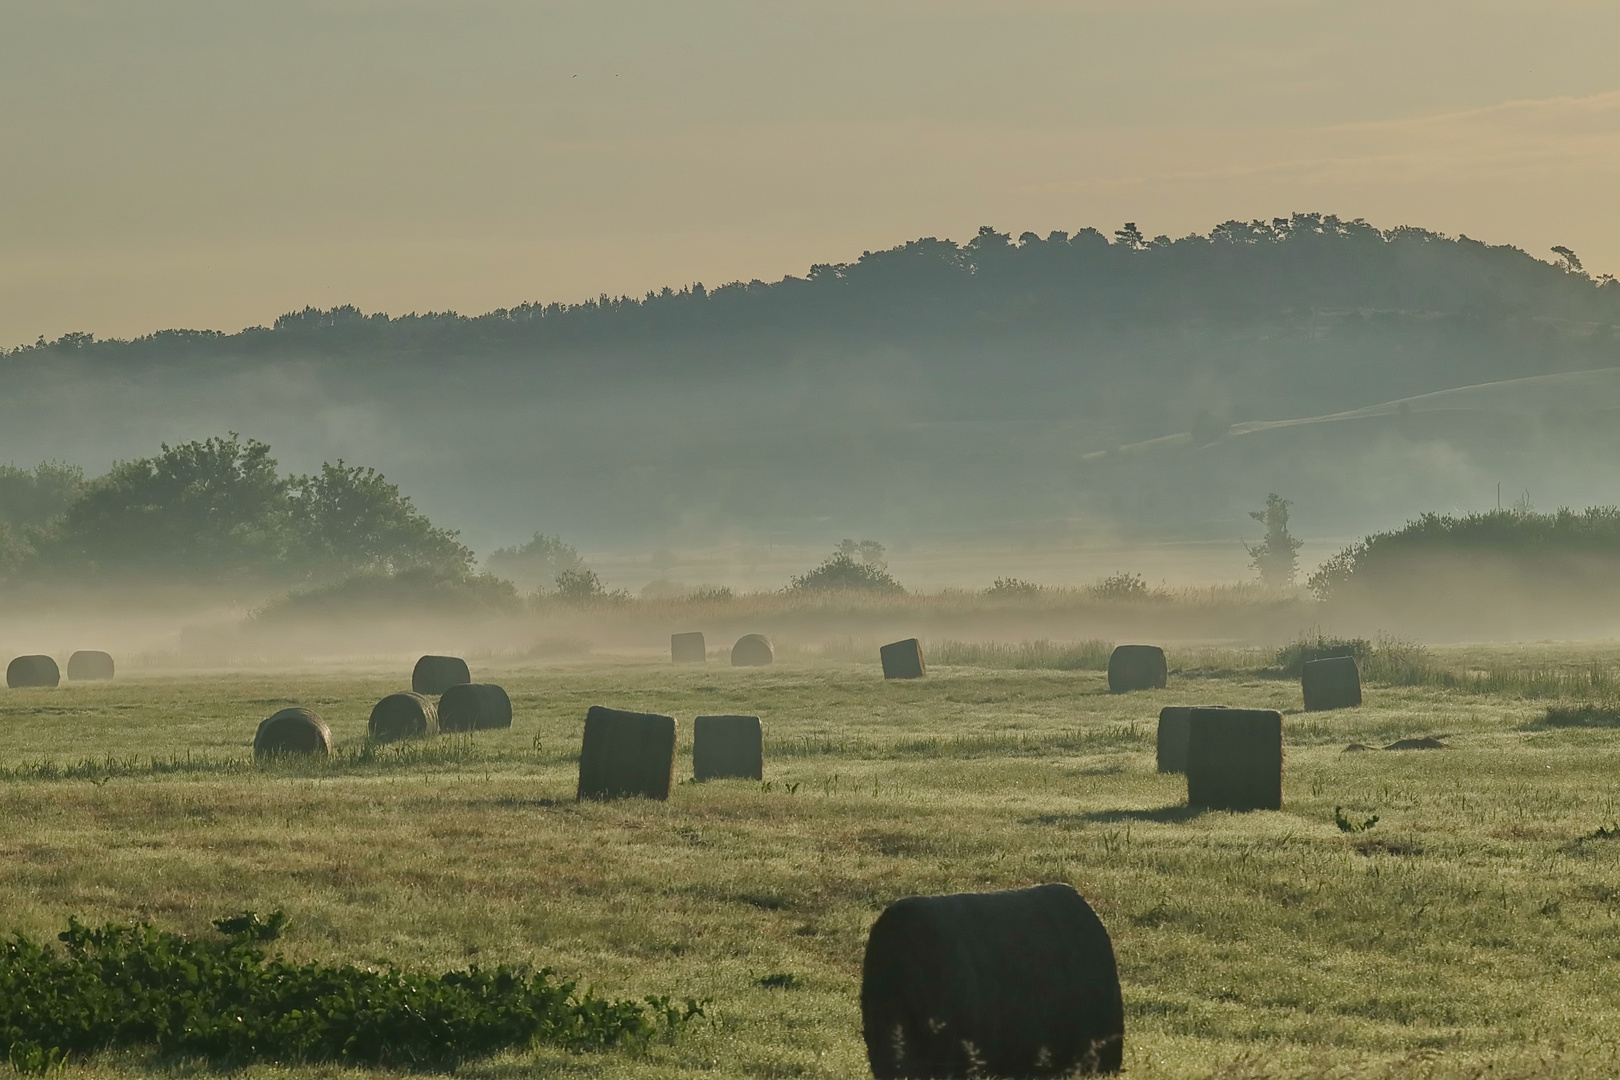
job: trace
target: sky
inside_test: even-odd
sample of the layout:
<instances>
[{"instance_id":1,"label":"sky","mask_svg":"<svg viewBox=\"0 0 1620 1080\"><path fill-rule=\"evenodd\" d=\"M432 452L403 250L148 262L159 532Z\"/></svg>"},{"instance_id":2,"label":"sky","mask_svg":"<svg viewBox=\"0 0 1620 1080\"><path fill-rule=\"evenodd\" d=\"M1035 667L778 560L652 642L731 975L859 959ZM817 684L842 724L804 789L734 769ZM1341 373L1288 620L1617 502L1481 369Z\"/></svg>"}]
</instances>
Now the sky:
<instances>
[{"instance_id":1,"label":"sky","mask_svg":"<svg viewBox=\"0 0 1620 1080\"><path fill-rule=\"evenodd\" d=\"M924 235L967 239L984 223L1015 234L1137 222L1149 235L1203 232L1219 221L1318 211L1514 244L1545 258L1552 244L1572 246L1592 273L1620 272L1620 1L1314 2L1302 0L812 0L580 0L277 0L0 0L0 348L76 331L125 337L173 326L235 330L307 305L474 313L530 301L572 301L700 281L769 280Z\"/></svg>"}]
</instances>

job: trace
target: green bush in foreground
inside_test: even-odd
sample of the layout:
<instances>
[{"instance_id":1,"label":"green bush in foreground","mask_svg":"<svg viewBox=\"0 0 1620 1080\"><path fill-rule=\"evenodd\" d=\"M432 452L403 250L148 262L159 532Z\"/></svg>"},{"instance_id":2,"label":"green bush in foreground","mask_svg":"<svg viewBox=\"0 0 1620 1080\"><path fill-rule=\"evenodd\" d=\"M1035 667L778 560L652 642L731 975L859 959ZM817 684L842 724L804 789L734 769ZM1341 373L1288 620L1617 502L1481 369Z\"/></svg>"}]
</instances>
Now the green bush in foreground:
<instances>
[{"instance_id":1,"label":"green bush in foreground","mask_svg":"<svg viewBox=\"0 0 1620 1080\"><path fill-rule=\"evenodd\" d=\"M188 939L141 923L90 928L70 919L61 952L17 935L0 949L0 1042L14 1068L44 1072L67 1056L107 1049L153 1047L162 1056L205 1059L211 1066L228 1068L256 1062L328 1062L423 1070L450 1070L469 1059L510 1047L542 1043L580 1051L647 1042L662 1028L670 1034L703 1011L691 998L681 1007L662 997L636 1002L576 993L574 982L554 981L550 970L527 974L504 966L431 975L392 969L369 971L349 965L294 964L268 957L258 943L276 935L284 919L279 912L266 920L248 914L215 923L231 936L221 941Z\"/></svg>"}]
</instances>

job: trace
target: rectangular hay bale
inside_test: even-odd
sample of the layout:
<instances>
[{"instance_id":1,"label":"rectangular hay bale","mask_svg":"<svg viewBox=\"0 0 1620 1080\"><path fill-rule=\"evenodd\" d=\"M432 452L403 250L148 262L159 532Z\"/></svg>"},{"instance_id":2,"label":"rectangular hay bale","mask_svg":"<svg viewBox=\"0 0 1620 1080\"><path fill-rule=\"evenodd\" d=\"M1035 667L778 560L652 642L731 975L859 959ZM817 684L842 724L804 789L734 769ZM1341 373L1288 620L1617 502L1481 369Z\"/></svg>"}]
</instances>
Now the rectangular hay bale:
<instances>
[{"instance_id":1,"label":"rectangular hay bale","mask_svg":"<svg viewBox=\"0 0 1620 1080\"><path fill-rule=\"evenodd\" d=\"M694 777L697 782L728 778L763 779L763 749L762 726L758 716L697 716L693 722L693 761Z\"/></svg>"},{"instance_id":2,"label":"rectangular hay bale","mask_svg":"<svg viewBox=\"0 0 1620 1080\"><path fill-rule=\"evenodd\" d=\"M1269 710L1215 709L1195 708L1189 714L1186 769L1189 805L1218 810L1244 811L1282 808L1283 751L1281 713Z\"/></svg>"},{"instance_id":3,"label":"rectangular hay bale","mask_svg":"<svg viewBox=\"0 0 1620 1080\"><path fill-rule=\"evenodd\" d=\"M668 799L672 788L677 724L673 717L623 711L594 706L588 710L582 741L577 798L606 799L637 796L662 800Z\"/></svg>"},{"instance_id":4,"label":"rectangular hay bale","mask_svg":"<svg viewBox=\"0 0 1620 1080\"><path fill-rule=\"evenodd\" d=\"M907 679L920 678L925 675L925 666L918 639L913 638L881 646L880 655L884 679Z\"/></svg>"},{"instance_id":5,"label":"rectangular hay bale","mask_svg":"<svg viewBox=\"0 0 1620 1080\"><path fill-rule=\"evenodd\" d=\"M699 631L689 633L679 633L671 635L671 654L673 663L702 663L706 661L706 646L704 635Z\"/></svg>"}]
</instances>

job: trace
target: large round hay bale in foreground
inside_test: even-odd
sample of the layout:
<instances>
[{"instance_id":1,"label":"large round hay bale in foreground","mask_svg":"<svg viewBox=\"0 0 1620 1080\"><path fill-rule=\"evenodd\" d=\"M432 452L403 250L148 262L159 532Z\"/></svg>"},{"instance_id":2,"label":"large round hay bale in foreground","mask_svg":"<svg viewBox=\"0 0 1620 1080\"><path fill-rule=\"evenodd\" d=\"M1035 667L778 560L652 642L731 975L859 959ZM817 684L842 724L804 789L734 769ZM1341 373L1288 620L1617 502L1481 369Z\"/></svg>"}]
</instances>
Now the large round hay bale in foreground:
<instances>
[{"instance_id":1,"label":"large round hay bale in foreground","mask_svg":"<svg viewBox=\"0 0 1620 1080\"><path fill-rule=\"evenodd\" d=\"M1318 711L1359 706L1363 701L1358 667L1353 657L1345 656L1320 659L1306 662L1302 667L1301 683L1305 711Z\"/></svg>"},{"instance_id":2,"label":"large round hay bale in foreground","mask_svg":"<svg viewBox=\"0 0 1620 1080\"><path fill-rule=\"evenodd\" d=\"M510 700L505 690L498 685L465 683L452 686L440 697L437 707L438 729L445 732L462 732L511 727L513 715Z\"/></svg>"},{"instance_id":3,"label":"large round hay bale in foreground","mask_svg":"<svg viewBox=\"0 0 1620 1080\"><path fill-rule=\"evenodd\" d=\"M1107 671L1107 681L1111 692L1118 693L1165 687L1167 683L1167 662L1162 648L1150 645L1120 645L1113 650L1109 659Z\"/></svg>"},{"instance_id":4,"label":"large round hay bale in foreground","mask_svg":"<svg viewBox=\"0 0 1620 1080\"><path fill-rule=\"evenodd\" d=\"M577 799L608 799L639 796L652 799L668 799L672 787L677 723L672 717L623 711L594 706L588 710L582 741Z\"/></svg>"},{"instance_id":5,"label":"large round hay bale in foreground","mask_svg":"<svg viewBox=\"0 0 1620 1080\"><path fill-rule=\"evenodd\" d=\"M1244 811L1282 808L1282 714L1271 710L1216 709L1198 708L1190 713L1186 770L1189 805L1216 810Z\"/></svg>"},{"instance_id":6,"label":"large round hay bale in foreground","mask_svg":"<svg viewBox=\"0 0 1620 1080\"><path fill-rule=\"evenodd\" d=\"M880 647L880 658L885 679L909 679L920 678L925 675L925 666L918 639L912 638L889 644Z\"/></svg>"},{"instance_id":7,"label":"large round hay bale in foreground","mask_svg":"<svg viewBox=\"0 0 1620 1080\"><path fill-rule=\"evenodd\" d=\"M69 659L66 671L68 679L72 681L108 680L114 679L114 661L111 655L103 651L81 650L73 653Z\"/></svg>"},{"instance_id":8,"label":"large round hay bale in foreground","mask_svg":"<svg viewBox=\"0 0 1620 1080\"><path fill-rule=\"evenodd\" d=\"M401 692L387 695L373 706L368 722L369 738L379 742L391 742L407 738L432 736L438 733L438 715L434 702L416 692Z\"/></svg>"},{"instance_id":9,"label":"large round hay bale in foreground","mask_svg":"<svg viewBox=\"0 0 1620 1080\"><path fill-rule=\"evenodd\" d=\"M60 681L60 671L54 659L46 655L27 655L14 658L8 665L6 676L8 688L41 687L57 687Z\"/></svg>"},{"instance_id":10,"label":"large round hay bale in foreground","mask_svg":"<svg viewBox=\"0 0 1620 1080\"><path fill-rule=\"evenodd\" d=\"M412 673L412 691L418 694L433 696L440 695L451 686L472 681L469 668L464 659L448 656L424 655L417 662Z\"/></svg>"},{"instance_id":11,"label":"large round hay bale in foreground","mask_svg":"<svg viewBox=\"0 0 1620 1080\"><path fill-rule=\"evenodd\" d=\"M1170 706L1161 710L1157 727L1156 750L1157 772L1162 773L1184 773L1186 769L1190 720L1194 707ZM1199 708L1221 709L1225 706L1204 706Z\"/></svg>"},{"instance_id":12,"label":"large round hay bale in foreground","mask_svg":"<svg viewBox=\"0 0 1620 1080\"><path fill-rule=\"evenodd\" d=\"M706 646L704 635L700 632L671 634L671 654L673 663L702 663L706 661Z\"/></svg>"},{"instance_id":13,"label":"large round hay bale in foreground","mask_svg":"<svg viewBox=\"0 0 1620 1080\"><path fill-rule=\"evenodd\" d=\"M731 655L732 666L766 666L772 664L774 659L774 650L769 640L762 635L756 634L748 634L739 639L734 646Z\"/></svg>"},{"instance_id":14,"label":"large round hay bale in foreground","mask_svg":"<svg viewBox=\"0 0 1620 1080\"><path fill-rule=\"evenodd\" d=\"M757 716L726 715L722 716L697 716L693 723L693 759L694 779L699 782L729 778L763 779L762 724Z\"/></svg>"},{"instance_id":15,"label":"large round hay bale in foreground","mask_svg":"<svg viewBox=\"0 0 1620 1080\"><path fill-rule=\"evenodd\" d=\"M1107 932L1085 900L1067 884L1050 884L1018 891L906 898L887 907L872 927L864 956L861 993L863 1032L872 1073L878 1078L1023 1077L1119 1072L1123 1056L1123 1006L1114 953Z\"/></svg>"},{"instance_id":16,"label":"large round hay bale in foreground","mask_svg":"<svg viewBox=\"0 0 1620 1080\"><path fill-rule=\"evenodd\" d=\"M323 719L311 710L300 708L288 708L279 711L260 723L254 739L254 752L256 756L292 754L329 755L333 744L331 731Z\"/></svg>"}]
</instances>

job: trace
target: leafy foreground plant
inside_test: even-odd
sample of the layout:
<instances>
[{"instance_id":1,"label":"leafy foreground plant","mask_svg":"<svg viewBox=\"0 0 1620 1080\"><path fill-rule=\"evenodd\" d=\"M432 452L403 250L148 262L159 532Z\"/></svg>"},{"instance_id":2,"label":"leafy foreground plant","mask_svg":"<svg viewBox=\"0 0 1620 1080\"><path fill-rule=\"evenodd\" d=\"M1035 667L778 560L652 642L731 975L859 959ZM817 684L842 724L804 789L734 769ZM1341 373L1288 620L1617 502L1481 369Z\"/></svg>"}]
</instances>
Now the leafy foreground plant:
<instances>
[{"instance_id":1,"label":"leafy foreground plant","mask_svg":"<svg viewBox=\"0 0 1620 1080\"><path fill-rule=\"evenodd\" d=\"M265 919L249 914L215 923L230 936L224 941L194 940L139 924L90 928L71 918L61 952L18 935L0 949L0 1039L14 1068L42 1073L70 1055L115 1048L153 1047L162 1056L201 1058L217 1068L260 1062L333 1062L422 1070L451 1070L463 1061L508 1047L546 1044L581 1051L647 1043L662 1030L669 1036L703 1012L697 1000L677 1005L665 996L640 1001L599 999L570 981L554 981L550 969L528 974L505 966L432 975L393 969L370 971L348 965L292 964L268 956L258 942L278 934L285 917L278 912Z\"/></svg>"}]
</instances>

